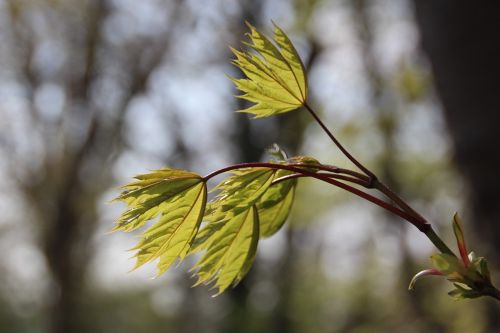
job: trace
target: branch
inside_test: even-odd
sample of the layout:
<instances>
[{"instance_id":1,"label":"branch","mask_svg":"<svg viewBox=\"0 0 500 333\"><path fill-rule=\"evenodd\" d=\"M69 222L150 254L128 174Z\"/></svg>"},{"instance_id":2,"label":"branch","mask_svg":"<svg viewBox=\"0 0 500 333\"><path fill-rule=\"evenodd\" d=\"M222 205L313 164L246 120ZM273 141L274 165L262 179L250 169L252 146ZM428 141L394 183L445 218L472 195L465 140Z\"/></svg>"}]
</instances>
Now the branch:
<instances>
[{"instance_id":1,"label":"branch","mask_svg":"<svg viewBox=\"0 0 500 333\"><path fill-rule=\"evenodd\" d=\"M305 102L304 107L306 108L316 121L322 128L329 137L334 143L349 160L355 165L371 179L369 180L374 180L378 178L373 173L350 154L340 143L317 115L311 107Z\"/></svg>"},{"instance_id":2,"label":"branch","mask_svg":"<svg viewBox=\"0 0 500 333\"><path fill-rule=\"evenodd\" d=\"M367 181L364 181L354 177L351 177L342 175L327 173L317 173L315 174L323 175L330 178L347 181L353 183L366 187L369 185ZM281 182L287 180L296 178L307 177L309 177L303 174L296 173L296 174L287 175L276 179L272 181L271 185L273 185Z\"/></svg>"},{"instance_id":3,"label":"branch","mask_svg":"<svg viewBox=\"0 0 500 333\"><path fill-rule=\"evenodd\" d=\"M306 164L299 164L298 166L272 163L258 162L253 163L244 163L232 165L215 171L202 178L206 181L220 174L233 170L247 168L258 167L274 169L281 169L290 171L301 174L307 177L315 178L345 190L377 205L401 217L409 222L419 229L422 233L427 233L431 228L430 224L425 223L397 207L376 197L335 179L333 179L326 175L305 170L304 167L311 167Z\"/></svg>"}]
</instances>

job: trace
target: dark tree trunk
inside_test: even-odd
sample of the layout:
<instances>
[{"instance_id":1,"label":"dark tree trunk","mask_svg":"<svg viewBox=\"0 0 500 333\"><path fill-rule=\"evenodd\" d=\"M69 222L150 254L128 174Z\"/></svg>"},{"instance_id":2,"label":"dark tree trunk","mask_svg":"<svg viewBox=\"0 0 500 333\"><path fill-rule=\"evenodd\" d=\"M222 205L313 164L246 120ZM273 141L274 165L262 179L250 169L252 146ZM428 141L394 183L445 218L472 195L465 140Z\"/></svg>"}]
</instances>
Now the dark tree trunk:
<instances>
[{"instance_id":1,"label":"dark tree trunk","mask_svg":"<svg viewBox=\"0 0 500 333\"><path fill-rule=\"evenodd\" d=\"M489 258L492 266L498 269L500 265L500 222L500 162L499 135L500 113L500 30L500 1L483 1L478 3L450 0L414 0L423 47L429 57L433 69L437 91L441 99L450 133L454 142L456 161L469 187L469 201L472 214L470 218L470 226L475 228L481 243L476 244L476 248ZM499 308L494 303L488 308L489 316L488 332L496 332L500 325Z\"/></svg>"}]
</instances>

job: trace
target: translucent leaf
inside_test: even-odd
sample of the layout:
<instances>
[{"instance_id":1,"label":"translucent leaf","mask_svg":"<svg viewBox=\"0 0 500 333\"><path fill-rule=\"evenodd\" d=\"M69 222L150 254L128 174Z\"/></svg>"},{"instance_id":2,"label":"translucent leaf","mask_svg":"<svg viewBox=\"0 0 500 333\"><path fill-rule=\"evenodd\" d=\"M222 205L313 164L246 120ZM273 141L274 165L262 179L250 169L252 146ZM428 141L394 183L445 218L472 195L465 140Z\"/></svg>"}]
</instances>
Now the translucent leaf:
<instances>
[{"instance_id":1,"label":"translucent leaf","mask_svg":"<svg viewBox=\"0 0 500 333\"><path fill-rule=\"evenodd\" d=\"M267 190L273 181L276 170L268 168L246 168L235 170L232 175L221 182L213 189L219 192L215 198L207 205L204 218L205 224L197 235L190 253L195 253L201 251L206 250L211 246L214 238L210 236L225 226L224 224L252 207Z\"/></svg>"},{"instance_id":2,"label":"translucent leaf","mask_svg":"<svg viewBox=\"0 0 500 333\"><path fill-rule=\"evenodd\" d=\"M137 181L124 186L124 192L116 199L124 201L128 204L128 209L119 218L114 230L131 231L144 225L147 221L155 220L154 224L141 234L141 241L131 250L138 250L134 257L137 259L135 269L148 262L159 258L158 269L160 274L167 270L174 261L178 258L182 260L186 255L199 228L205 209L207 192L205 183L201 177L193 173L174 169L161 169L147 175L136 176Z\"/></svg>"},{"instance_id":3,"label":"translucent leaf","mask_svg":"<svg viewBox=\"0 0 500 333\"><path fill-rule=\"evenodd\" d=\"M258 211L260 223L260 235L263 237L268 237L274 234L282 227L288 216L292 206L294 197L295 189L297 182L296 178L288 180L282 181L271 186L269 188L261 197L256 205ZM278 179L287 175L292 174L292 172L285 170L278 170L275 174L274 179Z\"/></svg>"},{"instance_id":4,"label":"translucent leaf","mask_svg":"<svg viewBox=\"0 0 500 333\"><path fill-rule=\"evenodd\" d=\"M238 89L245 94L238 96L256 104L249 108L239 111L254 114L256 118L269 116L294 110L303 105L307 98L307 82L304 67L293 45L287 36L279 27L275 25L274 38L277 45L273 44L270 40L258 31L252 25L248 24L250 31L249 36L251 43L244 43L258 53L256 54L247 53L232 49L236 57L233 64L240 68L245 75L245 79L232 79Z\"/></svg>"},{"instance_id":5,"label":"translucent leaf","mask_svg":"<svg viewBox=\"0 0 500 333\"><path fill-rule=\"evenodd\" d=\"M201 181L201 177L196 174L181 170L167 169L156 170L150 174L136 176L137 181L128 184L122 187L123 191L115 200L127 203L128 208L119 218L113 230L131 231L141 227L148 221L153 219L165 210L165 206L168 204L167 200L171 201L178 195Z\"/></svg>"},{"instance_id":6,"label":"translucent leaf","mask_svg":"<svg viewBox=\"0 0 500 333\"><path fill-rule=\"evenodd\" d=\"M276 170L268 168L246 168L233 171L233 175L227 178L213 189L220 191L216 197L209 203L205 216L205 219L209 221L218 221L223 220L222 216L229 212L234 215L236 215L254 205L261 195L263 195L270 185Z\"/></svg>"},{"instance_id":7,"label":"translucent leaf","mask_svg":"<svg viewBox=\"0 0 500 333\"><path fill-rule=\"evenodd\" d=\"M210 228L210 223L208 226L209 230L206 242L209 246L199 262L192 268L196 270L196 275L198 279L195 285L214 282L214 288L218 289L218 295L226 289L232 284L237 284L246 274L250 268L255 256L259 235L259 222L256 207L252 206L218 225L221 228Z\"/></svg>"}]
</instances>

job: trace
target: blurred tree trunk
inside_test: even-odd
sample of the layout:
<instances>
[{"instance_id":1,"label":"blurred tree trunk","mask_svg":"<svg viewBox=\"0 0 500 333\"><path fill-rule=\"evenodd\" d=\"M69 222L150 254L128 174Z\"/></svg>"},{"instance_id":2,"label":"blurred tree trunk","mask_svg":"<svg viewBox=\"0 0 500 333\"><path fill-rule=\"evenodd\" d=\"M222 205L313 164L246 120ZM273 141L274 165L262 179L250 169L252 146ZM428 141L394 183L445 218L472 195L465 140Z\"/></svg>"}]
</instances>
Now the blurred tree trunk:
<instances>
[{"instance_id":1,"label":"blurred tree trunk","mask_svg":"<svg viewBox=\"0 0 500 333\"><path fill-rule=\"evenodd\" d=\"M423 47L429 57L434 72L436 88L443 104L447 123L454 142L456 161L469 186L469 200L472 213L469 224L477 230L478 237L482 242L476 245L497 270L500 266L500 211L500 178L498 174L500 167L500 150L498 146L498 128L500 121L500 86L498 82L500 75L500 1L488 1L477 3L448 0L424 0L414 1ZM497 332L500 325L499 307L492 302L488 309L488 332Z\"/></svg>"}]
</instances>

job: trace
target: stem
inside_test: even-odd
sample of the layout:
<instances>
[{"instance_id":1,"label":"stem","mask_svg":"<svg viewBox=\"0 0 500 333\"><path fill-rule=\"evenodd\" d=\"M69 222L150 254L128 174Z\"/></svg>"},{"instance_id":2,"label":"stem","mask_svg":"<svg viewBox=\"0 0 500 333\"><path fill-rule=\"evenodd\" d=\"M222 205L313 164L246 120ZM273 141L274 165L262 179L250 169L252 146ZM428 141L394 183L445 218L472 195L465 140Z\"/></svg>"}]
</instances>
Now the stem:
<instances>
[{"instance_id":1,"label":"stem","mask_svg":"<svg viewBox=\"0 0 500 333\"><path fill-rule=\"evenodd\" d=\"M371 185L370 182L370 178L367 176L361 173L348 169L340 168L336 166L322 164L320 169L319 167L319 170L332 172L334 173L345 174L350 175L361 180L362 180L366 181L367 185Z\"/></svg>"},{"instance_id":2,"label":"stem","mask_svg":"<svg viewBox=\"0 0 500 333\"><path fill-rule=\"evenodd\" d=\"M357 178L343 175L327 173L315 173L326 176L330 178L342 180L357 184L366 187L369 185L367 181L361 180ZM272 181L271 185L273 185L281 182L287 180L296 178L307 177L309 177L305 175L296 173L296 174L287 175L276 179Z\"/></svg>"},{"instance_id":3,"label":"stem","mask_svg":"<svg viewBox=\"0 0 500 333\"><path fill-rule=\"evenodd\" d=\"M391 209L378 205L402 217L414 225L429 238L429 239L442 253L446 253L455 256L449 248L434 231L426 219L417 212L398 195L388 188L386 185L379 181L375 174L363 165L346 150L308 104L304 102L304 106L333 142L349 160L368 176L368 186L364 186L367 188L375 188L398 205L407 217L404 217L394 211L395 206L390 205Z\"/></svg>"},{"instance_id":4,"label":"stem","mask_svg":"<svg viewBox=\"0 0 500 333\"><path fill-rule=\"evenodd\" d=\"M375 188L384 194L389 198L395 202L398 206L408 213L413 215L418 218L423 222L427 222L427 220L416 211L403 200L399 195L394 192L383 183L376 179L373 183L374 188Z\"/></svg>"},{"instance_id":5,"label":"stem","mask_svg":"<svg viewBox=\"0 0 500 333\"><path fill-rule=\"evenodd\" d=\"M485 291L485 295L489 296L497 300L498 301L500 301L500 291L493 286L492 286Z\"/></svg>"},{"instance_id":6,"label":"stem","mask_svg":"<svg viewBox=\"0 0 500 333\"><path fill-rule=\"evenodd\" d=\"M398 195L389 188L384 184L377 179L375 179L373 185L376 189L383 193L389 198L395 202L399 207L409 214L415 217L419 220L424 223L428 223L426 219L422 216L410 206ZM441 239L435 232L431 227L426 231L423 232L433 244L443 253L449 254L455 257L455 255L451 250Z\"/></svg>"},{"instance_id":7,"label":"stem","mask_svg":"<svg viewBox=\"0 0 500 333\"><path fill-rule=\"evenodd\" d=\"M378 179L377 178L374 173L373 173L367 168L362 164L347 151L335 137L313 110L306 102L304 106L309 112L330 138L334 143L348 159L362 171L372 180Z\"/></svg>"},{"instance_id":8,"label":"stem","mask_svg":"<svg viewBox=\"0 0 500 333\"><path fill-rule=\"evenodd\" d=\"M226 172L237 169L257 167L276 169L281 169L290 171L321 180L345 190L377 205L401 217L409 222L419 229L422 232L426 233L430 226L428 223L424 223L420 220L409 214L403 210L356 188L329 177L323 174L320 174L302 169L304 167L310 167L303 164L299 164L300 167L290 165L270 163L260 162L255 162L253 163L244 163L232 165L215 171L203 177L204 181L208 181L209 179Z\"/></svg>"},{"instance_id":9,"label":"stem","mask_svg":"<svg viewBox=\"0 0 500 333\"><path fill-rule=\"evenodd\" d=\"M428 226L430 226L428 230L423 232L428 238L436 247L438 249L443 253L449 254L450 255L455 256L455 255L451 250L441 239L435 232L430 225Z\"/></svg>"}]
</instances>

